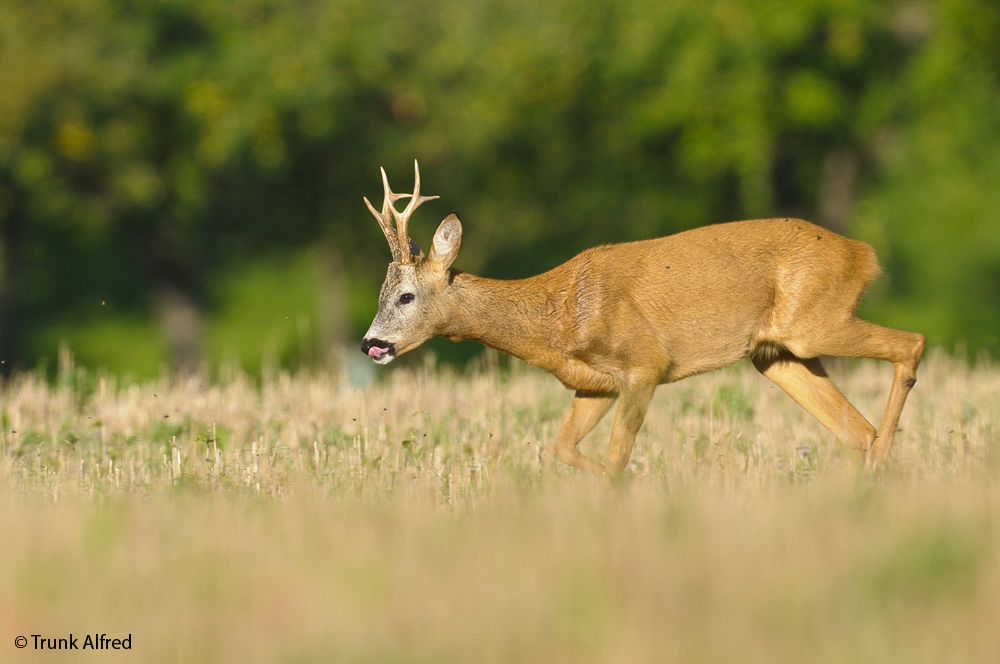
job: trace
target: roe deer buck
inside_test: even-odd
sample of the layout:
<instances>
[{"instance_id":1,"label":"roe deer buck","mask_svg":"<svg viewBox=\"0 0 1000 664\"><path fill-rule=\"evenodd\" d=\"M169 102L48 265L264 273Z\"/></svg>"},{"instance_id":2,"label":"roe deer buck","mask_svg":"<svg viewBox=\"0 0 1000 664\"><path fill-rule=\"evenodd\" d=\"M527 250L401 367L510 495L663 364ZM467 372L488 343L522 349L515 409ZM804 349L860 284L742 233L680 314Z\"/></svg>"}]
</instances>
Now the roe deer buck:
<instances>
[{"instance_id":1,"label":"roe deer buck","mask_svg":"<svg viewBox=\"0 0 1000 664\"><path fill-rule=\"evenodd\" d=\"M413 194L393 194L383 168L384 203L380 213L364 198L381 226L394 256L380 292L378 311L360 349L380 365L436 336L475 340L551 372L568 388L576 391L569 413L555 439L555 456L570 465L613 479L623 470L657 385L730 365L746 357L837 437L860 452L868 469L879 469L889 457L900 412L914 382L926 340L920 334L884 328L856 318L854 312L862 291L879 270L873 250L867 245L798 219L751 220L708 226L657 239L595 247L539 276L507 281L480 278L451 268L461 246L462 226L455 212L442 220L426 257L408 236L408 222L416 207L436 197L421 196L417 162ZM833 384L818 358L822 356L877 358L893 364L895 372L879 433ZM576 446L620 396L604 465L582 454ZM411 200L401 213L394 204L405 197Z\"/></svg>"}]
</instances>

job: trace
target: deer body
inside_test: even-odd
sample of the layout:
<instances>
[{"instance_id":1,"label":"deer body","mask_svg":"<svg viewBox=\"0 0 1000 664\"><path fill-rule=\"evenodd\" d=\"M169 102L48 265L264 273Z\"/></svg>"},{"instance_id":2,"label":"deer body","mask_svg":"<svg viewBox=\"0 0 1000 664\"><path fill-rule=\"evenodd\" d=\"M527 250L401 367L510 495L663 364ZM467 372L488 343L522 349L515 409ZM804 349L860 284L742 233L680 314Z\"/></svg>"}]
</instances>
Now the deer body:
<instances>
[{"instance_id":1,"label":"deer body","mask_svg":"<svg viewBox=\"0 0 1000 664\"><path fill-rule=\"evenodd\" d=\"M657 239L596 247L539 276L507 281L481 278L450 268L461 244L461 223L453 213L438 227L429 256L423 256L407 237L397 237L397 246L411 247L411 259L391 263L380 297L379 311L361 349L382 364L433 336L475 340L551 372L577 395L555 442L555 455L564 462L600 475L617 476L626 463L656 386L730 365L749 355L757 369L776 383L839 438L857 449L871 467L879 467L888 457L900 410L913 383L924 345L922 335L879 327L856 318L853 311L867 283L878 273L877 261L870 246L797 219L753 220L708 226ZM831 382L817 358L823 355L879 358L893 363L896 370L880 435ZM604 466L579 453L577 445L620 397ZM385 181L386 202L400 226L399 215L390 203L403 196L392 194ZM419 173L413 200L419 200Z\"/></svg>"},{"instance_id":2,"label":"deer body","mask_svg":"<svg viewBox=\"0 0 1000 664\"><path fill-rule=\"evenodd\" d=\"M663 383L728 366L749 355L765 354L790 342L805 313L823 318L825 311L802 312L808 301L828 302L831 294L856 302L863 282L854 293L842 293L841 286L856 279L852 273L860 267L873 277L875 270L874 255L866 245L833 234L808 222L784 219L737 222L705 227L658 239L591 248L545 274L521 280L499 281L456 272L447 295L449 314L433 334L456 339L473 339L552 372L568 388L595 392L620 390L625 375L637 370L647 371ZM823 260L833 249L843 256L843 261ZM798 275L798 285L788 278L788 271ZM810 284L816 292L802 292Z\"/></svg>"}]
</instances>

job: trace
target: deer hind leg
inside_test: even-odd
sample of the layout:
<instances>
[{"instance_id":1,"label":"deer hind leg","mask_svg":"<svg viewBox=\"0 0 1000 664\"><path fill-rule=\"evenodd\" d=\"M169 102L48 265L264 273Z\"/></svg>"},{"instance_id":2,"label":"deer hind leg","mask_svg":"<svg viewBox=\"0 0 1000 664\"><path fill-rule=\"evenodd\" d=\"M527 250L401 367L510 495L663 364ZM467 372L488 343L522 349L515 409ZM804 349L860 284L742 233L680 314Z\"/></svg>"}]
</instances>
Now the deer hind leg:
<instances>
[{"instance_id":1,"label":"deer hind leg","mask_svg":"<svg viewBox=\"0 0 1000 664\"><path fill-rule=\"evenodd\" d=\"M921 334L885 328L853 317L845 324L832 329L828 328L811 338L807 347L808 352L803 354L790 343L788 348L797 355L809 357L825 355L831 356L882 359L894 365L894 376L885 411L877 436L866 457L866 467L872 470L879 470L889 458L900 414L908 394L916 381L916 372L925 347L925 338Z\"/></svg>"},{"instance_id":2,"label":"deer hind leg","mask_svg":"<svg viewBox=\"0 0 1000 664\"><path fill-rule=\"evenodd\" d=\"M644 420L657 385L654 380L651 384L637 384L622 390L620 401L616 412L604 468L606 478L613 482L617 480L629 459L636 436Z\"/></svg>"},{"instance_id":3,"label":"deer hind leg","mask_svg":"<svg viewBox=\"0 0 1000 664\"><path fill-rule=\"evenodd\" d=\"M841 441L858 451L863 459L876 439L876 428L851 404L828 376L818 358L802 359L786 353L774 358L753 358L753 364L761 373L775 383Z\"/></svg>"},{"instance_id":4,"label":"deer hind leg","mask_svg":"<svg viewBox=\"0 0 1000 664\"><path fill-rule=\"evenodd\" d=\"M599 477L604 473L603 467L580 452L577 446L582 439L593 429L614 403L616 395L577 391L568 414L555 438L555 455L557 459L569 465L589 472Z\"/></svg>"}]
</instances>

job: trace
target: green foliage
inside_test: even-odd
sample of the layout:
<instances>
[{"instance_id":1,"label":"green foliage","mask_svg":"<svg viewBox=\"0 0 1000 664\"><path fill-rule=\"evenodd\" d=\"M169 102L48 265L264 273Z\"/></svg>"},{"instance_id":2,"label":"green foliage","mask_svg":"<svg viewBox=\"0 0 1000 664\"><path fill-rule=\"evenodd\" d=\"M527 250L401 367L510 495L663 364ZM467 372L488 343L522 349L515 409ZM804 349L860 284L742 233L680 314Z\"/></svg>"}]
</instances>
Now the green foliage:
<instances>
[{"instance_id":1,"label":"green foliage","mask_svg":"<svg viewBox=\"0 0 1000 664\"><path fill-rule=\"evenodd\" d=\"M218 304L207 333L207 340L212 356L241 361L248 370L258 367L311 363L316 334L315 303L317 299L315 275L319 268L315 263L315 255L302 254L279 260L260 260L232 274L222 275L218 284L213 290L213 298Z\"/></svg>"},{"instance_id":2,"label":"green foliage","mask_svg":"<svg viewBox=\"0 0 1000 664\"><path fill-rule=\"evenodd\" d=\"M598 3L593 0L442 2L218 0L56 0L43 4L12 0L0 8L0 294L0 350L23 365L52 354L62 338L87 362L147 373L170 357L170 344L155 327L161 293L180 293L207 316L205 347L212 359L233 351L249 366L274 355L281 362L313 358L325 294L297 270L275 267L315 243L336 246L353 283L338 326L350 335L364 329L387 254L380 233L359 200L379 195L377 166L384 164L399 189L408 186L410 159L420 158L428 192L443 196L413 224L416 240L425 244L440 214L456 207L468 226L460 267L502 277L540 272L593 243L651 237L730 218L802 215L874 243L888 275L866 302L871 318L925 332L934 342L1000 349L1000 235L996 234L1000 171L1000 8L979 0L879 3L845 0ZM259 346L220 332L252 305ZM281 332L285 313L270 305L286 295L306 322ZM126 338L132 349L118 354L100 347ZM22 339L16 353L4 336Z\"/></svg>"}]
</instances>

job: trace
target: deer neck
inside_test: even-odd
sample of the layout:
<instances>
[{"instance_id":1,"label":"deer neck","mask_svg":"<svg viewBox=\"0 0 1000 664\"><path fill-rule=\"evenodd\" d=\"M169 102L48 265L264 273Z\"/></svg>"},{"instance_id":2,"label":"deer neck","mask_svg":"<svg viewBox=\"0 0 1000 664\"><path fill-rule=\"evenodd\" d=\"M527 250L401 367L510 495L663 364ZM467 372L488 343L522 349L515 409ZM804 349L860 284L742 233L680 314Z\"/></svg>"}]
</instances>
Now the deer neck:
<instances>
[{"instance_id":1,"label":"deer neck","mask_svg":"<svg viewBox=\"0 0 1000 664\"><path fill-rule=\"evenodd\" d=\"M556 289L543 275L519 280L493 280L463 273L455 273L450 292L450 309L443 325L438 334L454 340L473 340L551 371L562 362L562 353L557 346L562 335L560 309Z\"/></svg>"}]
</instances>

